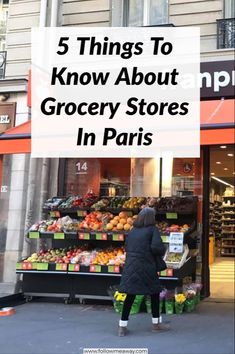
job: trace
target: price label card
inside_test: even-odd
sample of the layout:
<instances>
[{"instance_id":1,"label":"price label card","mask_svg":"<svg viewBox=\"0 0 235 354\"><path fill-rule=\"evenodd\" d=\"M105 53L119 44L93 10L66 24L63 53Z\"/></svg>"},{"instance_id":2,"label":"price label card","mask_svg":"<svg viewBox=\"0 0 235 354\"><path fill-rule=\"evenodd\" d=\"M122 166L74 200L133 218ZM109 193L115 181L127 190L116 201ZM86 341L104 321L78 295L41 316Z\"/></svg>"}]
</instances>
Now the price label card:
<instances>
[{"instance_id":1,"label":"price label card","mask_svg":"<svg viewBox=\"0 0 235 354\"><path fill-rule=\"evenodd\" d=\"M119 266L111 265L113 266L108 266L108 273L120 273L120 267Z\"/></svg>"},{"instance_id":2,"label":"price label card","mask_svg":"<svg viewBox=\"0 0 235 354\"><path fill-rule=\"evenodd\" d=\"M105 233L96 233L96 240L107 240L107 234Z\"/></svg>"},{"instance_id":3,"label":"price label card","mask_svg":"<svg viewBox=\"0 0 235 354\"><path fill-rule=\"evenodd\" d=\"M120 267L119 266L111 265L112 266L108 266L108 273L120 273Z\"/></svg>"},{"instance_id":4,"label":"price label card","mask_svg":"<svg viewBox=\"0 0 235 354\"><path fill-rule=\"evenodd\" d=\"M50 211L50 216L53 217L58 217L59 219L60 215L60 212L58 211Z\"/></svg>"},{"instance_id":5,"label":"price label card","mask_svg":"<svg viewBox=\"0 0 235 354\"><path fill-rule=\"evenodd\" d=\"M90 265L90 272L101 272L101 266L99 265Z\"/></svg>"},{"instance_id":6,"label":"price label card","mask_svg":"<svg viewBox=\"0 0 235 354\"><path fill-rule=\"evenodd\" d=\"M166 213L166 218L169 219L178 219L178 217L177 213Z\"/></svg>"},{"instance_id":7,"label":"price label card","mask_svg":"<svg viewBox=\"0 0 235 354\"><path fill-rule=\"evenodd\" d=\"M184 233L180 232L171 232L169 238L169 252L178 253L182 253L183 251L183 245Z\"/></svg>"},{"instance_id":8,"label":"price label card","mask_svg":"<svg viewBox=\"0 0 235 354\"><path fill-rule=\"evenodd\" d=\"M68 270L71 271L79 272L80 270L80 265L78 264L69 264L68 266Z\"/></svg>"},{"instance_id":9,"label":"price label card","mask_svg":"<svg viewBox=\"0 0 235 354\"><path fill-rule=\"evenodd\" d=\"M57 263L56 266L56 271L66 271L67 269L67 264L59 263Z\"/></svg>"},{"instance_id":10,"label":"price label card","mask_svg":"<svg viewBox=\"0 0 235 354\"><path fill-rule=\"evenodd\" d=\"M30 232L29 233L29 238L32 239L38 239L40 236L39 232L32 231Z\"/></svg>"},{"instance_id":11,"label":"price label card","mask_svg":"<svg viewBox=\"0 0 235 354\"><path fill-rule=\"evenodd\" d=\"M166 275L170 277L174 276L173 275L173 269L170 268L166 270Z\"/></svg>"},{"instance_id":12,"label":"price label card","mask_svg":"<svg viewBox=\"0 0 235 354\"><path fill-rule=\"evenodd\" d=\"M124 234L113 234L113 238L112 236L113 241L124 241Z\"/></svg>"},{"instance_id":13,"label":"price label card","mask_svg":"<svg viewBox=\"0 0 235 354\"><path fill-rule=\"evenodd\" d=\"M120 273L120 267L118 266L114 266L114 273Z\"/></svg>"},{"instance_id":14,"label":"price label card","mask_svg":"<svg viewBox=\"0 0 235 354\"><path fill-rule=\"evenodd\" d=\"M23 263L19 262L17 262L16 265L16 270L21 270L23 266Z\"/></svg>"},{"instance_id":15,"label":"price label card","mask_svg":"<svg viewBox=\"0 0 235 354\"><path fill-rule=\"evenodd\" d=\"M87 215L87 211L81 210L77 210L77 216L82 217Z\"/></svg>"},{"instance_id":16,"label":"price label card","mask_svg":"<svg viewBox=\"0 0 235 354\"><path fill-rule=\"evenodd\" d=\"M32 263L27 263L27 268L28 270L32 270L33 266L32 267Z\"/></svg>"},{"instance_id":17,"label":"price label card","mask_svg":"<svg viewBox=\"0 0 235 354\"><path fill-rule=\"evenodd\" d=\"M48 270L49 264L47 263L37 263L37 270Z\"/></svg>"},{"instance_id":18,"label":"price label card","mask_svg":"<svg viewBox=\"0 0 235 354\"><path fill-rule=\"evenodd\" d=\"M28 269L28 263L26 262L25 261L22 265L22 269L24 270Z\"/></svg>"},{"instance_id":19,"label":"price label card","mask_svg":"<svg viewBox=\"0 0 235 354\"><path fill-rule=\"evenodd\" d=\"M90 234L88 233L79 233L79 239L82 240L90 240Z\"/></svg>"},{"instance_id":20,"label":"price label card","mask_svg":"<svg viewBox=\"0 0 235 354\"><path fill-rule=\"evenodd\" d=\"M65 239L65 234L63 233L54 233L54 239Z\"/></svg>"}]
</instances>

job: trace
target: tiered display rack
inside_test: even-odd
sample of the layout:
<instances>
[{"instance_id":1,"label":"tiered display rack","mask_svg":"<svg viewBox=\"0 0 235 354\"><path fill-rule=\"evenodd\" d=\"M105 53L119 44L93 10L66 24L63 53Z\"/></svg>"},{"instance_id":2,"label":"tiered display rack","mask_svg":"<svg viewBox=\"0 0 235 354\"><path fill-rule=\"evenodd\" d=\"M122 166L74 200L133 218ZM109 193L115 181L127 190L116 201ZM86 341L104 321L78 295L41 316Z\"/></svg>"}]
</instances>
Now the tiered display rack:
<instances>
[{"instance_id":1,"label":"tiered display rack","mask_svg":"<svg viewBox=\"0 0 235 354\"><path fill-rule=\"evenodd\" d=\"M50 263L34 263L22 261L17 262L16 271L17 274L22 274L22 290L27 300L31 299L35 296L40 296L63 297L66 303L77 298L82 302L85 299L95 299L106 300L111 298L107 295L107 290L110 286L119 284L122 271L122 267L113 265L93 265L85 266L78 264ZM112 245L123 246L128 233L121 231L88 231L80 230L76 232L46 232L30 231L27 238L37 240L44 239L51 240L51 248L81 245L84 242L93 244L97 247L104 248ZM197 227L197 197L182 197L181 201L190 201L191 205L190 210L162 210L156 212L156 221L167 221L172 224L176 222L189 224L192 227L184 235L184 243L188 244L189 248L196 248L196 239L195 234ZM182 284L184 278L191 275L194 280L196 271L196 257L192 257L188 256L185 263L178 269L169 268L159 274L162 284L168 288L174 288ZM54 218L68 215L74 218L82 218L94 209L87 208L83 209L78 209L55 210L48 211L49 215ZM112 209L106 208L105 211L109 211L116 215L121 211L127 211L131 215L136 214L140 210L122 209ZM169 241L169 235L161 235L163 242L167 244Z\"/></svg>"}]
</instances>

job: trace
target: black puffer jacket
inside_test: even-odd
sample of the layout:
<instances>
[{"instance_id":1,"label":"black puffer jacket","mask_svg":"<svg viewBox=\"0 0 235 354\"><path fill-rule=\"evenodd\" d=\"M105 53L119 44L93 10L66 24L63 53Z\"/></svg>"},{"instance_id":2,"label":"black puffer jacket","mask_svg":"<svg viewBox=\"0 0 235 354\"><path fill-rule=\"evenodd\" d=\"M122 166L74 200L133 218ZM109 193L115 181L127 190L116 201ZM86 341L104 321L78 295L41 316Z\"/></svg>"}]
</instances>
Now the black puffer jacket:
<instances>
[{"instance_id":1,"label":"black puffer jacket","mask_svg":"<svg viewBox=\"0 0 235 354\"><path fill-rule=\"evenodd\" d=\"M119 290L121 292L130 294L149 295L161 292L161 286L157 274L156 264L154 258L155 255L164 256L165 248L160 236L158 229L154 226L145 227L139 228L134 227L128 235L125 247L127 253Z\"/></svg>"}]
</instances>

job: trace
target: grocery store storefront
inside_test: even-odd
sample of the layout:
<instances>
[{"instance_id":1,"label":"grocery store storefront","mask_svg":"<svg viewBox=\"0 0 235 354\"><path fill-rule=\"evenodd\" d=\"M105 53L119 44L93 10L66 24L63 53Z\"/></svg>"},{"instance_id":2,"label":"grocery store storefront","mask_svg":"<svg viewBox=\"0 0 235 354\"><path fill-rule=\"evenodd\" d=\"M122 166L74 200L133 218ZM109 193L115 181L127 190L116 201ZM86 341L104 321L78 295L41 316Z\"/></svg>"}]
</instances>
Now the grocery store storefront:
<instances>
[{"instance_id":1,"label":"grocery store storefront","mask_svg":"<svg viewBox=\"0 0 235 354\"><path fill-rule=\"evenodd\" d=\"M210 169L210 161L214 147L231 155L234 144L234 132L233 121L234 103L231 92L227 86L223 86L219 92L213 92L219 88L215 85L202 93L201 112L201 158L176 159L168 158L136 159L31 159L28 168L28 178L25 173L25 188L29 206L28 212L22 209L21 214L23 222L14 255L9 260L5 253L4 274L9 274L8 280L15 269L15 263L23 257L29 261L17 263L17 283L23 276L23 290L29 297L33 294L58 295L68 299L72 297L107 298L107 287L118 283L124 258L123 246L126 236L135 216L143 205L155 206L157 214L156 219L164 241L168 247L170 232L184 233L185 245L179 254L168 260L168 269L161 274L162 281L169 289L186 282L197 281L203 283L202 296L208 296L210 292L209 259L209 239L210 179L211 173L215 173L214 177L223 177ZM6 150L6 144L13 146L6 137L0 140L1 151L7 156L21 151ZM56 195L65 196L44 204L45 199ZM8 231L6 241L12 253L12 238ZM9 173L3 170L4 182L6 186ZM26 228L30 226L37 222L24 239ZM37 223L44 219L52 220L47 223ZM5 220L10 214L5 209ZM229 172L234 173L230 164ZM219 146L227 146L224 150ZM41 210L42 204L44 208L43 214ZM225 64L221 62L223 69ZM53 253L49 252L53 248Z\"/></svg>"},{"instance_id":2,"label":"grocery store storefront","mask_svg":"<svg viewBox=\"0 0 235 354\"><path fill-rule=\"evenodd\" d=\"M233 216L235 209L234 186L235 177L234 154L234 139L235 135L234 126L234 114L235 110L234 91L234 61L219 61L217 62L210 62L201 64L205 73L205 80L212 78L201 91L201 145L203 145L204 173L204 177L207 181L204 185L204 205L206 213L203 222L206 238L203 243L202 253L203 259L203 282L207 294L214 298L234 299L234 265L235 245L235 224Z\"/></svg>"}]
</instances>

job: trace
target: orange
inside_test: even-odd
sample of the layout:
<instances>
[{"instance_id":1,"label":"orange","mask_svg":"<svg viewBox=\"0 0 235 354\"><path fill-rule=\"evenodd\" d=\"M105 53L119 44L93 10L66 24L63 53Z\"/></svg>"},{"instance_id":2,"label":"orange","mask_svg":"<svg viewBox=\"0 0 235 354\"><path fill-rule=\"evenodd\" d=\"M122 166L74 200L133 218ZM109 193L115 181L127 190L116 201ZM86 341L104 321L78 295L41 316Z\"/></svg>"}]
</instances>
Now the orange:
<instances>
[{"instance_id":1,"label":"orange","mask_svg":"<svg viewBox=\"0 0 235 354\"><path fill-rule=\"evenodd\" d=\"M119 223L123 224L124 226L127 222L127 219L123 218L122 217L119 221Z\"/></svg>"},{"instance_id":2,"label":"orange","mask_svg":"<svg viewBox=\"0 0 235 354\"><path fill-rule=\"evenodd\" d=\"M130 216L127 220L127 223L131 225L133 224L133 220Z\"/></svg>"},{"instance_id":3,"label":"orange","mask_svg":"<svg viewBox=\"0 0 235 354\"><path fill-rule=\"evenodd\" d=\"M126 218L127 217L127 213L123 211L124 212L120 212L119 215L120 218Z\"/></svg>"},{"instance_id":4,"label":"orange","mask_svg":"<svg viewBox=\"0 0 235 354\"><path fill-rule=\"evenodd\" d=\"M124 230L126 231L130 230L131 226L129 223L126 223L124 226Z\"/></svg>"},{"instance_id":5,"label":"orange","mask_svg":"<svg viewBox=\"0 0 235 354\"><path fill-rule=\"evenodd\" d=\"M118 231L119 230L123 230L123 224L122 223L118 223L117 226Z\"/></svg>"},{"instance_id":6,"label":"orange","mask_svg":"<svg viewBox=\"0 0 235 354\"><path fill-rule=\"evenodd\" d=\"M107 224L106 227L107 230L112 230L113 228L113 224L111 222Z\"/></svg>"}]
</instances>

